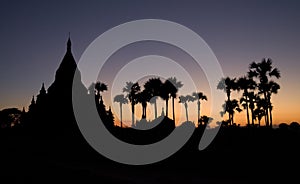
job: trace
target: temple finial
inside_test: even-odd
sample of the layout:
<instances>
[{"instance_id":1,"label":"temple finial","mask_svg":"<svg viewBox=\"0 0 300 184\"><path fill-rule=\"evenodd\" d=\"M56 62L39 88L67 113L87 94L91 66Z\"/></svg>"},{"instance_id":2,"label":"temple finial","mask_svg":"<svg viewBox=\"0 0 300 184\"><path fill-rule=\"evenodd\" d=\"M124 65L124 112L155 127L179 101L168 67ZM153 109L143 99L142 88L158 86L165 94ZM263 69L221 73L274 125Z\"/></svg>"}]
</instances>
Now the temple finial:
<instances>
[{"instance_id":1,"label":"temple finial","mask_svg":"<svg viewBox=\"0 0 300 184\"><path fill-rule=\"evenodd\" d=\"M67 47L67 51L70 52L71 52L71 42L70 37L70 33L69 31L68 36Z\"/></svg>"}]
</instances>

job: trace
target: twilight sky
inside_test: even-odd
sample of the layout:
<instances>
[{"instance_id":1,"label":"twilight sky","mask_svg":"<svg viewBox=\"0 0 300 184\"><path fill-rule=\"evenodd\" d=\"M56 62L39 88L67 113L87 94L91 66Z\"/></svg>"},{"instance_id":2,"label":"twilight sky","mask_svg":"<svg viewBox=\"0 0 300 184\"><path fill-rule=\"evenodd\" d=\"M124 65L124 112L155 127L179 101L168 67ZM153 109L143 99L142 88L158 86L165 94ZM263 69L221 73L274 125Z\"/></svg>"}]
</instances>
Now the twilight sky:
<instances>
[{"instance_id":1,"label":"twilight sky","mask_svg":"<svg viewBox=\"0 0 300 184\"><path fill-rule=\"evenodd\" d=\"M149 18L170 20L186 26L200 35L208 44L218 59L226 76L239 77L247 71L249 63L253 61L259 61L265 57L273 58L273 65L281 70L282 78L277 81L281 86L279 94L273 97L275 123L296 121L300 122L299 96L300 92L300 61L300 44L300 3L296 1L269 1L265 0L253 1L164 1L115 1L111 0L103 1L99 0L91 1L31 1L16 1L2 0L0 8L0 19L1 23L0 40L0 109L11 107L28 107L32 95L37 95L43 81L47 88L53 82L55 72L65 52L68 32L71 32L73 55L77 61L90 43L101 34L107 30L120 24L133 20ZM162 44L157 47L154 43L147 43L139 47L134 45L123 49L124 53L116 54L115 59L146 54L150 47L152 54L156 52L168 53L180 60L186 57L180 54L173 48L169 48ZM197 71L190 65L190 70L201 77L202 70ZM237 118L243 123L245 118L242 112ZM199 91L209 91L206 87L202 87ZM203 102L203 110L207 104ZM107 105L113 105L110 101Z\"/></svg>"}]
</instances>

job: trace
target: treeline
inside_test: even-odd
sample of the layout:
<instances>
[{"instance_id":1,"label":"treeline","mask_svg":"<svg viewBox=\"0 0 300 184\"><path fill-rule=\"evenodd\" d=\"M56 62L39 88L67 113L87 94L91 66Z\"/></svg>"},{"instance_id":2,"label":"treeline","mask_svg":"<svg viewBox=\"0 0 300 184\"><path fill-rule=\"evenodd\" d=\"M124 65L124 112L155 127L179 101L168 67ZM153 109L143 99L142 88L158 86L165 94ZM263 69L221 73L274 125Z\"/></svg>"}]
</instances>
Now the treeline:
<instances>
[{"instance_id":1,"label":"treeline","mask_svg":"<svg viewBox=\"0 0 300 184\"><path fill-rule=\"evenodd\" d=\"M272 95L279 93L280 85L273 80L281 78L280 71L272 65L272 60L268 58L264 58L259 62L253 62L249 65L249 69L244 76L238 77L228 77L220 79L217 89L222 90L226 93L227 98L223 106L223 111L219 113L222 115L228 114L227 120L222 121L222 126L235 126L234 116L236 112L240 112L244 109L246 113L247 126L261 126L263 121L266 127L273 128L273 115L272 111L274 107L272 103ZM213 118L201 114L201 101L208 100L207 96L202 92L196 91L186 95L179 95L179 90L185 85L175 77L170 77L163 81L159 78L151 78L142 85L137 82L126 82L121 94L114 96L114 103L119 103L120 117L120 127L123 128L123 105L130 103L132 116L131 125L132 127L136 126L136 122L146 121L147 115L147 105L150 104L154 106L154 119L158 118L157 100L162 99L165 103L165 111L161 115L169 118L169 110L172 109L172 118L174 122L176 118L175 111L175 99L185 107L186 122L190 122L188 110L188 102L197 102L197 126L206 126ZM96 104L100 116L109 126L114 127L114 117L110 108L107 111L102 98L102 92L107 91L109 87L104 83L99 81L90 85L88 89L88 95L95 95ZM25 109L23 112L16 109L12 109L2 112L0 117L1 127L11 127L21 123L22 113L25 114ZM35 103L34 96L28 110L33 112L34 107L38 109L38 104L41 98L47 95L43 85ZM137 104L141 104L142 110L141 121L135 121L135 108ZM234 99L231 97L233 92L240 94L240 98ZM172 108L169 107L169 100L171 100ZM11 113L4 117L6 111Z\"/></svg>"}]
</instances>

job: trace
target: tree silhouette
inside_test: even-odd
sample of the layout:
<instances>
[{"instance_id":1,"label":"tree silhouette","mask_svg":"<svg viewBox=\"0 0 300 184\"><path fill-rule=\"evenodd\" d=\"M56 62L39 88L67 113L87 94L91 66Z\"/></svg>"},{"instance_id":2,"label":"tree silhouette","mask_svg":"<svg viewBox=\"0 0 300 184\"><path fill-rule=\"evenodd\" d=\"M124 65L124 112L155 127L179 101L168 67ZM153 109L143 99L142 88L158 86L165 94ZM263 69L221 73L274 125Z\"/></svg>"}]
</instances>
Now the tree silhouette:
<instances>
[{"instance_id":1,"label":"tree silhouette","mask_svg":"<svg viewBox=\"0 0 300 184\"><path fill-rule=\"evenodd\" d=\"M154 104L155 119L157 119L158 115L157 114L157 97L160 96L160 92L162 85L162 81L158 78L152 78L150 79L144 84L144 89L149 92L148 93L150 96L150 103L153 104Z\"/></svg>"},{"instance_id":2,"label":"tree silhouette","mask_svg":"<svg viewBox=\"0 0 300 184\"><path fill-rule=\"evenodd\" d=\"M220 111L222 117L226 112L229 114L229 121L232 126L234 123L234 115L235 111L240 112L243 110L241 109L240 108L238 102L236 99L232 99L234 100L226 101L223 105L223 107L224 111Z\"/></svg>"},{"instance_id":3,"label":"tree silhouette","mask_svg":"<svg viewBox=\"0 0 300 184\"><path fill-rule=\"evenodd\" d=\"M147 103L150 99L150 95L149 95L147 90L145 90L141 91L141 92L137 94L137 100L140 104L141 102L142 108L142 118L140 119L146 119L146 113Z\"/></svg>"},{"instance_id":4,"label":"tree silhouette","mask_svg":"<svg viewBox=\"0 0 300 184\"><path fill-rule=\"evenodd\" d=\"M225 92L227 96L227 100L229 101L231 100L230 98L232 90L236 90L237 88L236 78L231 79L230 77L225 77L227 78L222 78L218 84L217 89L224 90L224 92Z\"/></svg>"},{"instance_id":5,"label":"tree silhouette","mask_svg":"<svg viewBox=\"0 0 300 184\"><path fill-rule=\"evenodd\" d=\"M199 126L201 122L200 121L200 116L201 118L200 113L201 104L200 100L204 100L208 101L207 100L206 94L205 96L202 92L193 92L193 94L192 94L197 101L197 120L198 126Z\"/></svg>"},{"instance_id":6,"label":"tree silhouette","mask_svg":"<svg viewBox=\"0 0 300 184\"><path fill-rule=\"evenodd\" d=\"M119 103L120 109L120 123L122 129L123 126L122 111L122 106L123 104L127 104L128 102L129 101L125 98L124 94L119 94L121 95L116 95L114 98L114 102L115 102Z\"/></svg>"},{"instance_id":7,"label":"tree silhouette","mask_svg":"<svg viewBox=\"0 0 300 184\"><path fill-rule=\"evenodd\" d=\"M102 100L101 92L108 90L108 86L106 84L99 81L97 83L96 81L95 88L95 89L97 93L95 94L100 98L101 102Z\"/></svg>"},{"instance_id":8,"label":"tree silhouette","mask_svg":"<svg viewBox=\"0 0 300 184\"><path fill-rule=\"evenodd\" d=\"M271 109L271 94L274 92L271 92L272 88L273 87L269 86L274 84L269 84L271 78L273 77L280 78L280 73L278 69L277 68L273 68L272 64L272 60L269 58L265 58L259 63L253 62L250 64L249 69L248 76L251 78L255 78L259 79L258 89L260 94L263 94L265 101L266 99L267 104L265 107L265 115L266 126L269 127L269 125L272 129L272 114L269 112L273 111ZM279 88L276 90L278 91Z\"/></svg>"},{"instance_id":9,"label":"tree silhouette","mask_svg":"<svg viewBox=\"0 0 300 184\"><path fill-rule=\"evenodd\" d=\"M140 86L139 86L138 82L134 83L130 81L131 82L126 82L126 86L123 88L123 92L126 92L127 94L126 98L127 97L131 103L132 113L132 126L134 126L135 118L134 119L135 113L135 106L138 102L137 95L140 90Z\"/></svg>"},{"instance_id":10,"label":"tree silhouette","mask_svg":"<svg viewBox=\"0 0 300 184\"><path fill-rule=\"evenodd\" d=\"M170 96L172 91L174 91L174 87L175 88L173 84L168 80L166 80L162 85L161 89L160 96L164 101L165 99L166 105L166 117L168 117L168 104Z\"/></svg>"},{"instance_id":11,"label":"tree silhouette","mask_svg":"<svg viewBox=\"0 0 300 184\"><path fill-rule=\"evenodd\" d=\"M248 102L249 108L251 112L251 124L254 125L254 122L256 118L254 111L255 107L255 105L257 102L258 98L260 98L259 95L255 94L252 90L252 92L249 92L248 95ZM240 100L240 102L243 106L246 104L244 104L246 100L243 96Z\"/></svg>"},{"instance_id":12,"label":"tree silhouette","mask_svg":"<svg viewBox=\"0 0 300 184\"><path fill-rule=\"evenodd\" d=\"M188 116L188 102L193 102L195 99L190 95L182 96L182 94L179 98L179 103L185 104L184 105L186 113L186 118L187 122L189 121Z\"/></svg>"},{"instance_id":13,"label":"tree silhouette","mask_svg":"<svg viewBox=\"0 0 300 184\"><path fill-rule=\"evenodd\" d=\"M173 85L173 87L171 87L171 89L170 94L172 98L172 103L173 119L175 122L175 102L174 104L175 99L177 96L177 95L179 88L181 88L183 85L181 81L177 81L176 77L171 77L166 80L170 81Z\"/></svg>"},{"instance_id":14,"label":"tree silhouette","mask_svg":"<svg viewBox=\"0 0 300 184\"><path fill-rule=\"evenodd\" d=\"M227 98L227 103L226 101L225 105L229 104L228 105L234 104L231 101L231 93L232 91L237 89L237 87L236 78L231 79L230 77L225 77L227 78L222 78L218 84L217 89L224 90L225 94L226 92ZM224 112L228 112L228 118L231 122L231 124L233 124L233 120L232 113L229 113L232 111L227 111L227 107L225 107L224 110Z\"/></svg>"},{"instance_id":15,"label":"tree silhouette","mask_svg":"<svg viewBox=\"0 0 300 184\"><path fill-rule=\"evenodd\" d=\"M242 99L241 97L240 102L246 110L247 121L247 125L250 126L249 108L250 99L249 98L249 91L247 90L254 90L256 88L256 84L254 80L250 78L248 78L244 76L244 77L239 78L237 82L237 91L242 90L243 92ZM252 120L252 125L254 125L253 122Z\"/></svg>"},{"instance_id":16,"label":"tree silhouette","mask_svg":"<svg viewBox=\"0 0 300 184\"><path fill-rule=\"evenodd\" d=\"M255 120L256 118L258 121L258 125L260 128L261 124L261 120L265 115L265 109L264 111L266 104L267 104L265 99L261 99L258 95L256 98L256 109L255 107L253 114L254 112L253 116Z\"/></svg>"},{"instance_id":17,"label":"tree silhouette","mask_svg":"<svg viewBox=\"0 0 300 184\"><path fill-rule=\"evenodd\" d=\"M200 125L201 127L203 122L203 127L204 126L206 126L214 119L205 115L203 117L202 115L199 119L199 121L198 128Z\"/></svg>"},{"instance_id":18,"label":"tree silhouette","mask_svg":"<svg viewBox=\"0 0 300 184\"><path fill-rule=\"evenodd\" d=\"M280 85L273 81L270 81L267 86L267 88L268 92L267 95L268 99L267 97L268 102L267 102L269 110L270 126L272 129L272 118L273 120L272 116L272 112L273 108L271 101L271 95L273 94L277 94L279 89L280 89Z\"/></svg>"}]
</instances>

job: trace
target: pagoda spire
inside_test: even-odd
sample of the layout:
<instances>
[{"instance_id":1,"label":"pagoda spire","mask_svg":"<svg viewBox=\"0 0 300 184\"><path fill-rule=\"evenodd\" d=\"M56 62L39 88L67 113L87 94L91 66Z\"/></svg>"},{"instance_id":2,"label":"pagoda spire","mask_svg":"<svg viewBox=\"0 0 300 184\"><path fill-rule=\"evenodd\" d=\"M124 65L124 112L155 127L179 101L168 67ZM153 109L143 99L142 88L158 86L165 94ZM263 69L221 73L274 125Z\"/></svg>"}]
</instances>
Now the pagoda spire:
<instances>
[{"instance_id":1,"label":"pagoda spire","mask_svg":"<svg viewBox=\"0 0 300 184\"><path fill-rule=\"evenodd\" d=\"M70 32L69 33L67 44L67 52L71 52L71 45Z\"/></svg>"},{"instance_id":2,"label":"pagoda spire","mask_svg":"<svg viewBox=\"0 0 300 184\"><path fill-rule=\"evenodd\" d=\"M32 106L33 105L35 105L35 99L34 94L31 101Z\"/></svg>"},{"instance_id":3,"label":"pagoda spire","mask_svg":"<svg viewBox=\"0 0 300 184\"><path fill-rule=\"evenodd\" d=\"M41 86L40 94L42 95L46 94L46 89L45 91L44 83L42 83L42 88Z\"/></svg>"}]
</instances>

